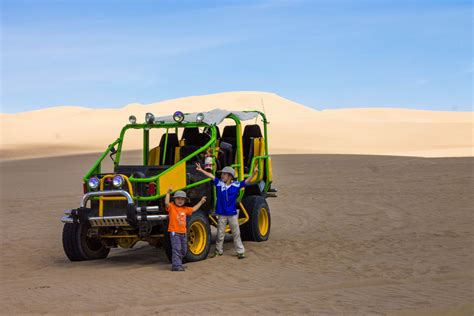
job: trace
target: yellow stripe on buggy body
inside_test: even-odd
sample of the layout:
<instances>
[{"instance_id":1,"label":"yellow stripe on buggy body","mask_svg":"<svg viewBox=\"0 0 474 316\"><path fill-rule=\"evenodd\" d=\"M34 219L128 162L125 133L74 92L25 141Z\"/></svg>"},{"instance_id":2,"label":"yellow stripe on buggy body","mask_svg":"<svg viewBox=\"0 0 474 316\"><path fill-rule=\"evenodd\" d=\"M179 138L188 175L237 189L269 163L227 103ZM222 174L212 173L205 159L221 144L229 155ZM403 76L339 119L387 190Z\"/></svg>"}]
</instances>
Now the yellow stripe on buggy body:
<instances>
[{"instance_id":1,"label":"yellow stripe on buggy body","mask_svg":"<svg viewBox=\"0 0 474 316\"><path fill-rule=\"evenodd\" d=\"M169 187L172 187L174 191L178 190L186 186L186 163L180 163L170 170L162 174L159 178L158 185L159 183L159 189L160 195L166 194Z\"/></svg>"},{"instance_id":2,"label":"yellow stripe on buggy body","mask_svg":"<svg viewBox=\"0 0 474 316\"><path fill-rule=\"evenodd\" d=\"M175 146L175 155L174 164L178 163L181 159L180 154L181 146L177 146L176 148Z\"/></svg>"},{"instance_id":3,"label":"yellow stripe on buggy body","mask_svg":"<svg viewBox=\"0 0 474 316\"><path fill-rule=\"evenodd\" d=\"M259 169L257 181L261 181L263 179L264 171L264 165L265 159L259 159L258 163ZM260 156L264 156L265 154L265 139L263 138L259 138L258 141L258 155Z\"/></svg>"},{"instance_id":4,"label":"yellow stripe on buggy body","mask_svg":"<svg viewBox=\"0 0 474 316\"><path fill-rule=\"evenodd\" d=\"M127 198L123 196L100 196L99 199L99 205L98 216L101 217L103 216L103 202L106 201L127 200ZM133 197L133 188L127 176L120 174L110 174L112 175L107 175L103 177L100 181L100 191L104 191L104 185L105 179L112 178L118 175L122 176L125 181L127 184L130 195Z\"/></svg>"},{"instance_id":5,"label":"yellow stripe on buggy body","mask_svg":"<svg viewBox=\"0 0 474 316\"><path fill-rule=\"evenodd\" d=\"M267 160L268 168L267 181L267 182L271 183L273 180L272 163L271 157L270 156Z\"/></svg>"},{"instance_id":6,"label":"yellow stripe on buggy body","mask_svg":"<svg viewBox=\"0 0 474 316\"><path fill-rule=\"evenodd\" d=\"M264 156L265 152L265 140L262 138L255 138L254 140L253 138L254 151L254 155L255 157L260 156ZM258 164L258 171L257 175L252 178L250 182L257 182L262 180L263 179L264 171L264 159L256 159L254 164ZM254 170L249 170L250 175L253 171Z\"/></svg>"}]
</instances>

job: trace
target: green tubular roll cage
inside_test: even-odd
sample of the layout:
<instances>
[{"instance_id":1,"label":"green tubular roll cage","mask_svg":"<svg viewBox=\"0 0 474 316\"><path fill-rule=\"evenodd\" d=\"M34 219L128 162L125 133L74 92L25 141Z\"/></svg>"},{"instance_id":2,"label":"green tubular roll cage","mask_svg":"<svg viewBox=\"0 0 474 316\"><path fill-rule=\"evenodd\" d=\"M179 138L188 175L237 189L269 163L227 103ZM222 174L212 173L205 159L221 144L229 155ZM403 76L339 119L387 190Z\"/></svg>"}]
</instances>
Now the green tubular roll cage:
<instances>
[{"instance_id":1,"label":"green tubular roll cage","mask_svg":"<svg viewBox=\"0 0 474 316\"><path fill-rule=\"evenodd\" d=\"M149 141L149 130L153 128L165 128L166 130L164 147L167 148L168 134L168 130L189 127L209 127L211 134L211 138L206 144L159 174L148 178L139 178L129 177L129 182L142 183L155 183L157 189L159 184L158 180L162 176L180 166L209 148L212 148L213 157L215 158L217 134L215 124L210 125L206 123L190 122L184 123L157 123L149 124L145 123L139 124L127 124L122 129L119 138L110 144L93 166L83 177L85 185L93 174L101 174L101 164L104 159L112 150L117 144L118 146L114 163L114 167L119 166L123 141L126 131L130 129L143 129L143 165L148 165ZM242 130L241 121L237 115L229 114L226 118L233 119L236 125L237 141L237 163L231 166L238 169L237 176L239 181L243 180L246 175L244 174L242 144ZM259 111L243 111L248 113L252 112L257 113L261 116L264 128L265 150L265 155L255 156L252 158L249 170L253 170L256 160L267 159L271 156L268 155L267 126L268 122L264 113ZM133 196L134 201L143 201L143 202L156 200L165 197L164 193L160 195L158 188L155 195L151 196ZM197 182L189 184L179 190L185 190L202 184L211 181L210 177ZM267 192L270 187L271 183L267 180L264 187L264 192ZM245 191L241 188L239 197L237 201L240 202ZM268 176L269 173L269 163L265 164L265 171ZM215 193L213 204L215 207ZM259 173L264 172L259 169ZM215 168L215 163L212 167Z\"/></svg>"}]
</instances>

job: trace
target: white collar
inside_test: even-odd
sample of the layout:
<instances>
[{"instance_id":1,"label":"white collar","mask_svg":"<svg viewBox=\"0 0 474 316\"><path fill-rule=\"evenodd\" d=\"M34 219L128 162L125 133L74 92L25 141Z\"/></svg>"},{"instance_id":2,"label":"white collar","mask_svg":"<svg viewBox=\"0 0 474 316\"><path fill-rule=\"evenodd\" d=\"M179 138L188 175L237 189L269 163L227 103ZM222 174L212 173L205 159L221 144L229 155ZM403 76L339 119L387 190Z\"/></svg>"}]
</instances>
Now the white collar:
<instances>
[{"instance_id":1,"label":"white collar","mask_svg":"<svg viewBox=\"0 0 474 316\"><path fill-rule=\"evenodd\" d=\"M231 182L231 184L227 185L224 181L220 180L221 186L222 187L226 189L226 190L232 186L239 187L239 186L238 182Z\"/></svg>"}]
</instances>

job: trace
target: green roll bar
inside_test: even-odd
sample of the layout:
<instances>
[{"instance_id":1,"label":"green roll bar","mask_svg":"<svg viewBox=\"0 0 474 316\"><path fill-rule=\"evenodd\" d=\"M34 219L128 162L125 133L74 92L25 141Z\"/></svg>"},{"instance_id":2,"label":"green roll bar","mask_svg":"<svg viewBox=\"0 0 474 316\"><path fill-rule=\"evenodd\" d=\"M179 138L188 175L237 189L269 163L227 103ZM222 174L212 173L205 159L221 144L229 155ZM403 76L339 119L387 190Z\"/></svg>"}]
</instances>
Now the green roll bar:
<instances>
[{"instance_id":1,"label":"green roll bar","mask_svg":"<svg viewBox=\"0 0 474 316\"><path fill-rule=\"evenodd\" d=\"M184 126L180 123L160 123L159 125L142 123L143 124L128 124L122 128L119 138L110 144L93 166L86 174L83 179L86 184L88 180L93 174L100 173L102 161L113 148L118 145L114 166L119 166L121 155L124 136L128 129L144 129L143 144L143 161L144 165L148 165L149 137L149 130L152 128L166 128L165 149L168 142L168 132L171 127L177 129L181 127L209 127L211 132L211 139L202 147L184 158L160 174L147 178L138 178L130 177L129 180L136 183L149 183L154 182L158 190L158 182L159 178L198 155L212 146L213 150L213 159L215 159L216 126L204 123L190 122ZM268 122L264 113L259 111L243 111L258 113L262 118L264 128L265 148L265 155L253 157L251 161L250 169L252 171L257 160L269 158L268 151L268 147L267 126ZM243 180L245 175L243 166L242 137L236 137L237 141L237 164L231 165L238 168L238 181ZM242 136L241 120L235 114L230 114L227 118L234 120L236 127L236 134ZM150 201L165 197L157 193L152 196L136 196L132 198L137 201ZM181 189L185 190L203 184L212 180L207 178L188 185ZM244 189L241 188L237 202L240 202L244 194ZM264 191L268 191L271 183L267 180ZM266 173L268 176L269 167L268 162L265 166ZM214 193L214 207L216 202ZM165 153L162 161L163 163L165 158Z\"/></svg>"}]
</instances>

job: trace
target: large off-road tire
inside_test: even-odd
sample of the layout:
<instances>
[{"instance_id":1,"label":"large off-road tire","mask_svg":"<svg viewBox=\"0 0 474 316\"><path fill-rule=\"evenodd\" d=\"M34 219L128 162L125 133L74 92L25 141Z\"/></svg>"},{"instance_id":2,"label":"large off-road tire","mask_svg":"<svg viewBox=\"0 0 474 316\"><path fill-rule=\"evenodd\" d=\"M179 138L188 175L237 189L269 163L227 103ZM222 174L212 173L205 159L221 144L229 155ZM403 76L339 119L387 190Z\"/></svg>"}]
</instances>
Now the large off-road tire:
<instances>
[{"instance_id":1,"label":"large off-road tire","mask_svg":"<svg viewBox=\"0 0 474 316\"><path fill-rule=\"evenodd\" d=\"M198 211L188 218L187 222L188 244L188 249L187 253L185 257L185 261L190 262L198 261L206 259L208 255L210 249L211 241L211 231L210 227L209 220L207 213L203 211Z\"/></svg>"},{"instance_id":2,"label":"large off-road tire","mask_svg":"<svg viewBox=\"0 0 474 316\"><path fill-rule=\"evenodd\" d=\"M242 201L243 204L249 215L249 221L243 224L240 229L241 231L241 235L243 240L260 242L268 240L270 235L271 223L271 219L270 210L268 205L265 199L261 196L246 196Z\"/></svg>"},{"instance_id":3,"label":"large off-road tire","mask_svg":"<svg viewBox=\"0 0 474 316\"><path fill-rule=\"evenodd\" d=\"M211 242L211 231L208 217L205 211L197 211L187 218L187 225L188 243L187 252L183 260L186 262L192 262L206 259L209 253ZM171 254L171 244L169 234L167 231L165 234L165 241L164 245L166 256L171 263L172 252Z\"/></svg>"},{"instance_id":4,"label":"large off-road tire","mask_svg":"<svg viewBox=\"0 0 474 316\"><path fill-rule=\"evenodd\" d=\"M70 223L64 225L62 238L63 242L63 248L68 258L72 261L81 261L88 260L105 259L111 250L102 244L99 239L93 239L86 236L90 225Z\"/></svg>"}]
</instances>

